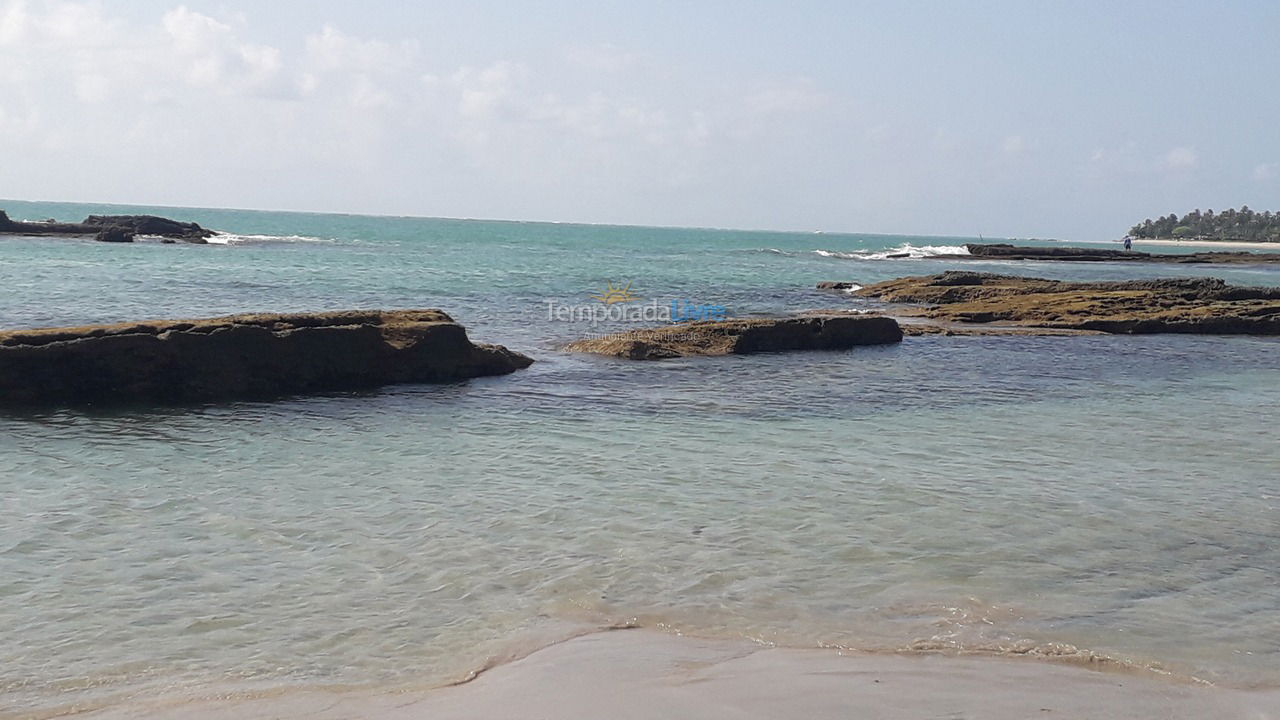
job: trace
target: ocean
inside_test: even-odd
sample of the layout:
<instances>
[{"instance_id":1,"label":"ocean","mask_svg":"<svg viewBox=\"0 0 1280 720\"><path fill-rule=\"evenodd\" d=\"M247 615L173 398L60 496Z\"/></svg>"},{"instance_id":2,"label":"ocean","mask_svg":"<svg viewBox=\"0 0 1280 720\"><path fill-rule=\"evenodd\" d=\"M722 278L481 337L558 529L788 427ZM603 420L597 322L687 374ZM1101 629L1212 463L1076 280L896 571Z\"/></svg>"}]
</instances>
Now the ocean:
<instances>
[{"instance_id":1,"label":"ocean","mask_svg":"<svg viewBox=\"0 0 1280 720\"><path fill-rule=\"evenodd\" d=\"M458 680L487 665L592 628L624 624L785 646L1025 655L1243 687L1280 687L1280 360L1278 339L1216 336L912 337L894 347L640 363L561 352L565 342L626 325L556 319L551 307L588 305L612 284L647 302L723 305L732 315L856 307L863 301L813 288L819 280L870 282L952 268L936 256L978 239L631 227L1 201L12 218L77 220L91 213L152 212L227 232L216 245L108 244L66 239L0 237L0 328L16 328L265 311L440 307L466 326L473 340L502 343L538 360L513 376L259 402L0 413L0 717L37 717L147 697L279 692L313 687L424 687ZM1280 285L1280 270L1265 267L1137 266L1074 263L968 262L968 269L1079 280L1210 275L1243 285Z\"/></svg>"}]
</instances>

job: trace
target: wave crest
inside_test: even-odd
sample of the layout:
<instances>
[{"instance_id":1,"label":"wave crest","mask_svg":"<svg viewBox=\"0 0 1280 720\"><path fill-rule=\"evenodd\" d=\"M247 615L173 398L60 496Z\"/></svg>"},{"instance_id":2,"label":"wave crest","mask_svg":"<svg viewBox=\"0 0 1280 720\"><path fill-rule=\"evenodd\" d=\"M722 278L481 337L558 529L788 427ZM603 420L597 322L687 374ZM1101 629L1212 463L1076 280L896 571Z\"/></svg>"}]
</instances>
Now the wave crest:
<instances>
[{"instance_id":1,"label":"wave crest","mask_svg":"<svg viewBox=\"0 0 1280 720\"><path fill-rule=\"evenodd\" d=\"M280 236L270 235L240 234L220 232L206 239L209 244L233 245L248 244L293 243L331 243L335 240L308 236L294 235Z\"/></svg>"},{"instance_id":2,"label":"wave crest","mask_svg":"<svg viewBox=\"0 0 1280 720\"><path fill-rule=\"evenodd\" d=\"M904 244L887 250L842 252L818 249L812 252L820 256L839 259L862 260L914 259L953 255L969 255L968 249L961 245L954 246L944 245L926 245L920 246L904 243Z\"/></svg>"}]
</instances>

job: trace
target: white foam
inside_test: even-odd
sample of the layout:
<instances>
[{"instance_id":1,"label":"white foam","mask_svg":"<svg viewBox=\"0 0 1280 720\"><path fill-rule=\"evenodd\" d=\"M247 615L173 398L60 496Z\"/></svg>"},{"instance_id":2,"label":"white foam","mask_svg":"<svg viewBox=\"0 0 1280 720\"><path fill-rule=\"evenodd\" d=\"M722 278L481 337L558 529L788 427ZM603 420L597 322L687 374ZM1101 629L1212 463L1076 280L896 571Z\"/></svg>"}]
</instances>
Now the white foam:
<instances>
[{"instance_id":1,"label":"white foam","mask_svg":"<svg viewBox=\"0 0 1280 720\"><path fill-rule=\"evenodd\" d=\"M820 249L812 251L818 255L824 257L843 259L863 260L905 259L909 258L916 259L952 255L969 255L967 249L963 246L931 245L918 246L906 243L897 247L886 250L878 251L845 252L824 250Z\"/></svg>"},{"instance_id":2,"label":"white foam","mask_svg":"<svg viewBox=\"0 0 1280 720\"><path fill-rule=\"evenodd\" d=\"M294 235L283 236L227 233L219 233L207 238L207 243L214 244L232 245L241 244L268 243L331 243L333 240L308 236Z\"/></svg>"}]
</instances>

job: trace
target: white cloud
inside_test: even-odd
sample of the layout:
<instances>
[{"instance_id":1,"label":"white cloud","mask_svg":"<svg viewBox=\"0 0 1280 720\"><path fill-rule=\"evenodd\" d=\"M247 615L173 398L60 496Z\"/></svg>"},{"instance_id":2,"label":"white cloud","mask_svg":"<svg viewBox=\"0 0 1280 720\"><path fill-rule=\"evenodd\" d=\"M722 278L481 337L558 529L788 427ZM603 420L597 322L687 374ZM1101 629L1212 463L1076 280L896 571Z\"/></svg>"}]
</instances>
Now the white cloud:
<instances>
[{"instance_id":1,"label":"white cloud","mask_svg":"<svg viewBox=\"0 0 1280 720\"><path fill-rule=\"evenodd\" d=\"M529 73L528 68L521 64L505 61L498 61L484 68L462 67L450 77L451 82L459 91L458 111L464 118L479 119L491 119L502 112L513 116L514 98L524 91L524 85Z\"/></svg>"},{"instance_id":2,"label":"white cloud","mask_svg":"<svg viewBox=\"0 0 1280 720\"><path fill-rule=\"evenodd\" d=\"M568 131L597 141L633 138L656 144L664 143L673 138L668 134L671 124L663 110L646 106L642 103L614 97L598 91L580 101L567 101L555 95L543 96L531 109L530 119L545 122ZM705 119L694 118L687 131L693 139L706 132Z\"/></svg>"},{"instance_id":3,"label":"white cloud","mask_svg":"<svg viewBox=\"0 0 1280 720\"><path fill-rule=\"evenodd\" d=\"M306 53L311 66L320 71L335 71L359 73L391 73L405 70L413 65L420 52L418 44L413 41L406 41L395 44L373 39L363 39L347 35L332 25L326 24L321 31L306 38Z\"/></svg>"},{"instance_id":4,"label":"white cloud","mask_svg":"<svg viewBox=\"0 0 1280 720\"><path fill-rule=\"evenodd\" d=\"M159 60L173 62L188 83L198 88L214 89L223 94L247 93L271 96L289 93L289 84L283 76L284 68L281 51L275 47L242 42L232 25L181 6L164 14L161 22L170 44L168 57Z\"/></svg>"},{"instance_id":5,"label":"white cloud","mask_svg":"<svg viewBox=\"0 0 1280 720\"><path fill-rule=\"evenodd\" d=\"M19 43L43 45L53 41L65 48L92 46L107 46L114 42L120 23L103 15L101 7L96 4L68 2L52 2L41 5L45 10L43 14L31 11L29 3L20 0L11 5L5 15L4 25L12 24L10 30L0 29L0 39L9 44Z\"/></svg>"},{"instance_id":6,"label":"white cloud","mask_svg":"<svg viewBox=\"0 0 1280 720\"><path fill-rule=\"evenodd\" d=\"M1177 146L1163 153L1152 155L1149 147L1145 147L1134 141L1129 141L1117 146L1096 148L1090 156L1086 171L1087 175L1096 179L1110 177L1185 178L1199 166L1199 155L1195 148L1187 146Z\"/></svg>"},{"instance_id":7,"label":"white cloud","mask_svg":"<svg viewBox=\"0 0 1280 720\"><path fill-rule=\"evenodd\" d=\"M40 129L42 118L37 110L29 109L22 111L7 110L4 106L0 104L0 138L9 139L13 142L23 141L37 135Z\"/></svg>"},{"instance_id":8,"label":"white cloud","mask_svg":"<svg viewBox=\"0 0 1280 720\"><path fill-rule=\"evenodd\" d=\"M20 0L11 3L0 12L0 46L16 43L27 35L28 14L26 3Z\"/></svg>"},{"instance_id":9,"label":"white cloud","mask_svg":"<svg viewBox=\"0 0 1280 720\"><path fill-rule=\"evenodd\" d=\"M1164 169L1175 172L1192 170L1198 165L1199 157L1194 148L1182 146L1173 148L1163 156L1162 165Z\"/></svg>"},{"instance_id":10,"label":"white cloud","mask_svg":"<svg viewBox=\"0 0 1280 720\"><path fill-rule=\"evenodd\" d=\"M822 109L830 103L830 96L819 89L814 81L808 78L797 78L790 80L774 80L767 82L746 97L745 104L750 112L758 114L784 114L812 112Z\"/></svg>"},{"instance_id":11,"label":"white cloud","mask_svg":"<svg viewBox=\"0 0 1280 720\"><path fill-rule=\"evenodd\" d=\"M1026 147L1026 143L1022 135L1012 135L1005 138L1001 145L1001 149L1005 154L1014 155L1022 153Z\"/></svg>"},{"instance_id":12,"label":"white cloud","mask_svg":"<svg viewBox=\"0 0 1280 720\"><path fill-rule=\"evenodd\" d=\"M87 72L75 77L75 96L83 102L92 104L105 101L109 96L112 86L109 78L101 73L93 72Z\"/></svg>"},{"instance_id":13,"label":"white cloud","mask_svg":"<svg viewBox=\"0 0 1280 720\"><path fill-rule=\"evenodd\" d=\"M197 55L212 52L220 43L220 38L226 37L231 31L231 27L212 18L189 10L184 5L166 13L162 19L162 25L173 41L175 48L181 53Z\"/></svg>"},{"instance_id":14,"label":"white cloud","mask_svg":"<svg viewBox=\"0 0 1280 720\"><path fill-rule=\"evenodd\" d=\"M1258 165L1253 169L1252 178L1256 181L1263 182L1271 180L1277 176L1277 165L1274 163L1263 163Z\"/></svg>"},{"instance_id":15,"label":"white cloud","mask_svg":"<svg viewBox=\"0 0 1280 720\"><path fill-rule=\"evenodd\" d=\"M570 48L564 54L566 59L572 64L580 66L588 70L605 73L615 73L632 68L639 64L641 59L639 54L626 51L616 45L608 44L581 46Z\"/></svg>"}]
</instances>

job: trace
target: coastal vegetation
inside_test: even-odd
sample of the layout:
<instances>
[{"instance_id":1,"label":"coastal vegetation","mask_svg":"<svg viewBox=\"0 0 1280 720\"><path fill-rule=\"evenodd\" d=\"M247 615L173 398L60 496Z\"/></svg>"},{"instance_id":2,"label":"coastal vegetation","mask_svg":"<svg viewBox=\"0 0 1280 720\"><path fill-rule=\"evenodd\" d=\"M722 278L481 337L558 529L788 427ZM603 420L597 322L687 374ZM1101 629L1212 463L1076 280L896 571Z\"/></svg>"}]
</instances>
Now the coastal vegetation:
<instances>
[{"instance_id":1,"label":"coastal vegetation","mask_svg":"<svg viewBox=\"0 0 1280 720\"><path fill-rule=\"evenodd\" d=\"M1211 209L1204 212L1198 209L1179 217L1172 213L1154 220L1148 219L1132 227L1128 232L1132 237L1155 239L1162 238L1222 241L1280 242L1280 214L1269 211L1257 213L1246 205L1237 210L1231 209L1216 213Z\"/></svg>"}]
</instances>

